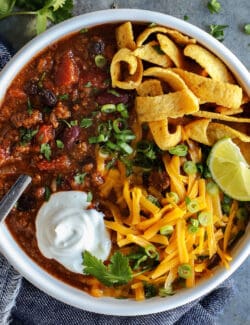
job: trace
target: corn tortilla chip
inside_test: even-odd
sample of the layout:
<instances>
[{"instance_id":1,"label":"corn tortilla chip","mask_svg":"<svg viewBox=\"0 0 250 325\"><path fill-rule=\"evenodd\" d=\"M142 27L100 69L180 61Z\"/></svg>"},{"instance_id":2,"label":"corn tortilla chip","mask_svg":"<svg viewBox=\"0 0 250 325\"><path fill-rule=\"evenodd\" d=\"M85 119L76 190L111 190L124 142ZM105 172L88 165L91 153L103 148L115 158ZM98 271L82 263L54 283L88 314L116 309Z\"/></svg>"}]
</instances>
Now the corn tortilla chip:
<instances>
[{"instance_id":1,"label":"corn tortilla chip","mask_svg":"<svg viewBox=\"0 0 250 325\"><path fill-rule=\"evenodd\" d=\"M131 50L133 50L137 47L136 46L134 39L132 24L131 22L127 22L123 24L116 28L116 40L118 48L127 48Z\"/></svg>"},{"instance_id":2,"label":"corn tortilla chip","mask_svg":"<svg viewBox=\"0 0 250 325\"><path fill-rule=\"evenodd\" d=\"M199 117L204 118L221 120L230 122L243 123L250 123L250 118L245 118L230 116L212 112L198 110L200 111L193 113L193 115Z\"/></svg>"},{"instance_id":3,"label":"corn tortilla chip","mask_svg":"<svg viewBox=\"0 0 250 325\"><path fill-rule=\"evenodd\" d=\"M199 106L197 98L187 89L183 89L183 90L158 96L151 97L147 96L145 97L136 97L135 104L136 111L140 122L146 122L157 121L165 119L169 117L174 118L181 117L186 114L191 114L199 110Z\"/></svg>"},{"instance_id":4,"label":"corn tortilla chip","mask_svg":"<svg viewBox=\"0 0 250 325\"><path fill-rule=\"evenodd\" d=\"M152 96L163 95L163 90L160 81L156 79L147 79L139 85L139 86L136 90L138 95L141 96Z\"/></svg>"},{"instance_id":5,"label":"corn tortilla chip","mask_svg":"<svg viewBox=\"0 0 250 325\"><path fill-rule=\"evenodd\" d=\"M203 118L205 119L198 119L189 123L184 127L184 131L187 137L195 141L202 143L206 145L211 145L211 143L207 135L207 129L209 124L211 120L209 119Z\"/></svg>"},{"instance_id":6,"label":"corn tortilla chip","mask_svg":"<svg viewBox=\"0 0 250 325\"><path fill-rule=\"evenodd\" d=\"M111 62L110 71L112 83L112 87L118 87L122 89L133 89L137 88L140 84L142 79L143 72L143 68L141 60L133 55L132 51L126 48L122 48L115 54ZM127 63L128 69L128 74L123 81L122 77L124 73L122 70L121 64L123 62Z\"/></svg>"},{"instance_id":7,"label":"corn tortilla chip","mask_svg":"<svg viewBox=\"0 0 250 325\"><path fill-rule=\"evenodd\" d=\"M184 57L181 50L178 47L170 38L165 35L159 34L157 34L157 38L159 42L160 46L162 50L174 63L176 67L180 68L184 66Z\"/></svg>"},{"instance_id":8,"label":"corn tortilla chip","mask_svg":"<svg viewBox=\"0 0 250 325\"><path fill-rule=\"evenodd\" d=\"M218 113L225 115L232 115L239 114L243 112L243 108L242 107L236 108L238 109L233 109L222 106L218 106L215 108L215 112Z\"/></svg>"},{"instance_id":9,"label":"corn tortilla chip","mask_svg":"<svg viewBox=\"0 0 250 325\"><path fill-rule=\"evenodd\" d=\"M169 132L168 127L168 121L169 120L166 119L159 121L154 121L149 123L149 126L155 142L161 150L166 150L174 146L175 146L181 141L182 137L182 126L178 125L175 132L171 133Z\"/></svg>"},{"instance_id":10,"label":"corn tortilla chip","mask_svg":"<svg viewBox=\"0 0 250 325\"><path fill-rule=\"evenodd\" d=\"M200 103L215 103L218 105L222 105L233 109L237 109L240 107L242 99L242 88L237 85L232 84L214 80L196 74L191 72L176 68L172 68L172 70L181 76L187 85L194 94L200 99Z\"/></svg>"},{"instance_id":11,"label":"corn tortilla chip","mask_svg":"<svg viewBox=\"0 0 250 325\"><path fill-rule=\"evenodd\" d=\"M134 50L133 54L137 57L145 61L164 67L169 67L173 66L173 63L169 57L164 53L160 53L159 49L158 51L159 45L157 42L153 41L141 46Z\"/></svg>"},{"instance_id":12,"label":"corn tortilla chip","mask_svg":"<svg viewBox=\"0 0 250 325\"><path fill-rule=\"evenodd\" d=\"M153 26L155 27L150 27L145 29L138 37L136 41L137 47L140 47L148 38L151 34L157 33L161 33L170 35L173 40L178 44L182 44L183 45L191 43L196 43L196 40L184 35L176 30L173 30L165 27L159 26Z\"/></svg>"},{"instance_id":13,"label":"corn tortilla chip","mask_svg":"<svg viewBox=\"0 0 250 325\"><path fill-rule=\"evenodd\" d=\"M210 122L207 129L207 135L209 140L211 144L213 144L217 141L225 137L229 137L233 139L237 138L238 139L243 142L250 142L250 137L245 134L230 127L226 125L218 123Z\"/></svg>"},{"instance_id":14,"label":"corn tortilla chip","mask_svg":"<svg viewBox=\"0 0 250 325\"><path fill-rule=\"evenodd\" d=\"M170 85L172 89L177 91L180 90L187 88L186 84L180 76L169 69L165 69L158 67L151 67L144 71L144 76L151 76L159 79L169 84L169 87Z\"/></svg>"},{"instance_id":15,"label":"corn tortilla chip","mask_svg":"<svg viewBox=\"0 0 250 325\"><path fill-rule=\"evenodd\" d=\"M229 71L224 63L217 57L209 51L203 47L197 44L190 44L185 47L184 51L184 55L189 57L196 61L199 65L205 69L210 77L215 80L231 83L235 83L235 81L232 75Z\"/></svg>"}]
</instances>

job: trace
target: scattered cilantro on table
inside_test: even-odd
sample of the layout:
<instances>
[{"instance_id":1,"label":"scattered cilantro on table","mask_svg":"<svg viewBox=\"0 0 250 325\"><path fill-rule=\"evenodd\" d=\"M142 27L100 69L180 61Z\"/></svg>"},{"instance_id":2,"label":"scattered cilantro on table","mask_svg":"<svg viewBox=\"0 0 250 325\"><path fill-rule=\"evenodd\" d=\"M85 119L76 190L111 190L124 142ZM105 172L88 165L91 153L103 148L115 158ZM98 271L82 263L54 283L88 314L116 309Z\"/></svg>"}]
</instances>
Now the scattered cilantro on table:
<instances>
[{"instance_id":1,"label":"scattered cilantro on table","mask_svg":"<svg viewBox=\"0 0 250 325\"><path fill-rule=\"evenodd\" d=\"M210 25L209 26L210 30L210 34L218 40L222 42L224 39L224 31L226 27L227 29L228 25L220 25L212 24Z\"/></svg>"},{"instance_id":2,"label":"scattered cilantro on table","mask_svg":"<svg viewBox=\"0 0 250 325\"><path fill-rule=\"evenodd\" d=\"M210 0L207 4L207 6L211 14L218 13L220 12L221 8L221 4L216 0Z\"/></svg>"},{"instance_id":3,"label":"scattered cilantro on table","mask_svg":"<svg viewBox=\"0 0 250 325\"><path fill-rule=\"evenodd\" d=\"M244 28L244 32L249 35L250 35L250 22L249 24L245 24Z\"/></svg>"},{"instance_id":4,"label":"scattered cilantro on table","mask_svg":"<svg viewBox=\"0 0 250 325\"><path fill-rule=\"evenodd\" d=\"M0 0L0 20L6 18L10 16L19 15L32 15L36 17L36 33L39 34L46 30L48 22L49 20L53 23L58 23L72 16L73 0L49 0L45 1L39 0ZM15 10L16 7L20 10Z\"/></svg>"},{"instance_id":5,"label":"scattered cilantro on table","mask_svg":"<svg viewBox=\"0 0 250 325\"><path fill-rule=\"evenodd\" d=\"M99 280L102 283L107 286L113 286L122 285L128 283L132 278L132 272L130 267L128 258L120 252L118 251L113 254L110 260L110 264L108 266L104 265L102 261L92 255L86 250L83 254L83 258L84 274L93 276Z\"/></svg>"}]
</instances>

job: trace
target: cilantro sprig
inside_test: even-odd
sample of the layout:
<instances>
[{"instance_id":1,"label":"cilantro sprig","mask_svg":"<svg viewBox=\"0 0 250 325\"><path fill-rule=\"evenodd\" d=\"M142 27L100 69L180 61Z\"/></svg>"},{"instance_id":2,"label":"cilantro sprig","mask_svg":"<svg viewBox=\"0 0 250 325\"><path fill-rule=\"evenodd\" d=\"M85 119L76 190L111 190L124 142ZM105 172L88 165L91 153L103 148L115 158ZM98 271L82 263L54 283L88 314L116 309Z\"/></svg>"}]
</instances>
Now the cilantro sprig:
<instances>
[{"instance_id":1,"label":"cilantro sprig","mask_svg":"<svg viewBox=\"0 0 250 325\"><path fill-rule=\"evenodd\" d=\"M87 251L83 252L83 259L84 273L87 275L91 275L98 279L102 283L107 286L116 286L126 284L132 279L132 272L130 267L128 258L118 251L114 253L110 260L110 264L107 266L104 265L102 261L97 258Z\"/></svg>"},{"instance_id":2,"label":"cilantro sprig","mask_svg":"<svg viewBox=\"0 0 250 325\"><path fill-rule=\"evenodd\" d=\"M216 0L210 0L207 4L207 6L211 14L218 13L220 12L221 8L221 4Z\"/></svg>"},{"instance_id":3,"label":"cilantro sprig","mask_svg":"<svg viewBox=\"0 0 250 325\"><path fill-rule=\"evenodd\" d=\"M220 25L212 24L209 26L210 30L210 34L218 40L222 42L224 39L224 31L226 27L227 29L228 25Z\"/></svg>"},{"instance_id":4,"label":"cilantro sprig","mask_svg":"<svg viewBox=\"0 0 250 325\"><path fill-rule=\"evenodd\" d=\"M19 15L32 15L36 17L36 33L39 34L46 30L48 22L49 21L53 23L58 23L72 16L73 0L49 0L45 1L39 0L0 0L0 19L6 18L10 16ZM19 10L15 10L16 7Z\"/></svg>"}]
</instances>

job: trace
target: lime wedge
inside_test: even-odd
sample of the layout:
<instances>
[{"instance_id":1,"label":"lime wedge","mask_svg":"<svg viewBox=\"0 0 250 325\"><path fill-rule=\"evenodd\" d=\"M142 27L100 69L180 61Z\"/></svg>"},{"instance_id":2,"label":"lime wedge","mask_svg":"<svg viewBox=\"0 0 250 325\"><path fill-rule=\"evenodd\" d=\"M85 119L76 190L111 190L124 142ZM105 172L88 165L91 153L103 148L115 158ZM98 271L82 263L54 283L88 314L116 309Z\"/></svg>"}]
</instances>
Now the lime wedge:
<instances>
[{"instance_id":1,"label":"lime wedge","mask_svg":"<svg viewBox=\"0 0 250 325\"><path fill-rule=\"evenodd\" d=\"M241 152L238 146L229 138L224 138L220 140L213 146L209 155L207 163L211 173L212 177L224 193L225 193L232 198L241 201L250 201L250 171L249 166Z\"/></svg>"}]
</instances>

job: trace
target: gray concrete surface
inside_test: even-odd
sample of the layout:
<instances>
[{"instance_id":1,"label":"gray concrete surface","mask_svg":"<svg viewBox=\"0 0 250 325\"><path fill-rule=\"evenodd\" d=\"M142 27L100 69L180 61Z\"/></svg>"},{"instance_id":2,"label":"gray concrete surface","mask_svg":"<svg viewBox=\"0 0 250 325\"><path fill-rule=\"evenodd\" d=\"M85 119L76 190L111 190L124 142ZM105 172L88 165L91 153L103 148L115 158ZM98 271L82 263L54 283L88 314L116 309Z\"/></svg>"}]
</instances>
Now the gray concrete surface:
<instances>
[{"instance_id":1,"label":"gray concrete surface","mask_svg":"<svg viewBox=\"0 0 250 325\"><path fill-rule=\"evenodd\" d=\"M189 22L209 32L209 24L229 25L225 32L225 38L223 44L227 46L245 65L250 71L250 36L243 33L243 28L246 23L250 23L250 0L218 0L221 4L221 13L211 15L207 8L207 4L208 0L139 0L116 0L118 1L106 0L99 1L91 0L75 0L74 15L76 15L96 10L111 8L114 2L120 8L139 8L157 11L171 15L183 19L184 15L189 16ZM217 320L218 325L226 324L229 325L246 325L250 324L250 296L249 292L250 266L250 258L248 258L242 266L233 274L236 290L236 294L229 305L228 304ZM6 37L16 50L25 44L33 35L28 32L26 25L33 24L33 21L26 17L14 17L4 21L0 21L0 34Z\"/></svg>"}]
</instances>

